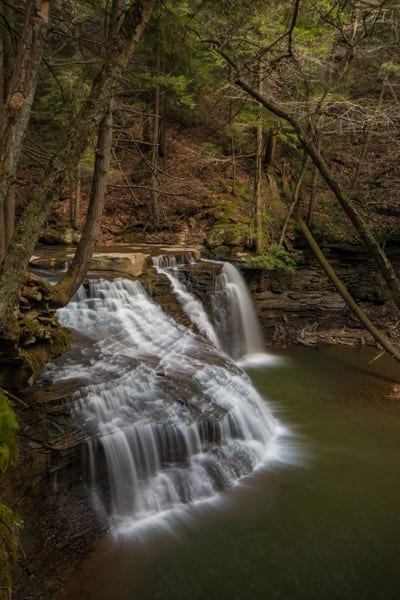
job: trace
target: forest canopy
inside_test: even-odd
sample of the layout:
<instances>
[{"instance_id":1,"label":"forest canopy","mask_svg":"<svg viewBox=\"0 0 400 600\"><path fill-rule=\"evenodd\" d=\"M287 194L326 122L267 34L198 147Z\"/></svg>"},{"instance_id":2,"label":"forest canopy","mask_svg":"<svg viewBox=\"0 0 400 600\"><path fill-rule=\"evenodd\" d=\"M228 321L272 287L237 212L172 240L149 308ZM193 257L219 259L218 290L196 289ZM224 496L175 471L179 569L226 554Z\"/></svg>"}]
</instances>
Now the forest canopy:
<instances>
[{"instance_id":1,"label":"forest canopy","mask_svg":"<svg viewBox=\"0 0 400 600\"><path fill-rule=\"evenodd\" d=\"M206 225L217 240L226 235L240 239L258 265L292 268L296 263L294 243L298 213L319 240L334 235L365 244L400 307L400 283L384 252L384 244L397 236L388 216L397 212L398 183L399 65L399 9L397 1L293 1L263 2L156 0L136 1L1 1L1 60L0 103L1 130L0 197L0 321L3 337L15 337L15 306L31 254L46 223L64 198L69 198L68 225L82 234L71 268L51 294L54 306L64 305L83 281L92 251L99 238L106 196L123 192L135 212L148 213L142 227L155 232L171 227L171 196L183 197L180 224L206 208L186 189L173 187L175 163L168 163L174 138L182 127L194 137L201 135L199 158L205 166L218 165L223 170L232 205L223 211L242 215L232 228L215 220L219 210L203 210L214 219ZM93 178L84 189L86 217L80 217L81 177ZM375 232L368 222L378 213L380 226ZM109 182L115 172L122 174L122 184Z\"/></svg>"}]
</instances>

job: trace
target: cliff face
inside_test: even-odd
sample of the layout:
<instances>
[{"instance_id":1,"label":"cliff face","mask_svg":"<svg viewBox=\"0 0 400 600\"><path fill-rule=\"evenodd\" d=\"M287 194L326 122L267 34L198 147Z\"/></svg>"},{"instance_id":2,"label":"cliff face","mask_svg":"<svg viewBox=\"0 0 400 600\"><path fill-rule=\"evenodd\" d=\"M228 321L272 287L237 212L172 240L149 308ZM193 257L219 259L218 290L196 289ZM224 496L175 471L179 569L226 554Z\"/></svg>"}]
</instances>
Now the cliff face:
<instances>
[{"instance_id":1,"label":"cliff face","mask_svg":"<svg viewBox=\"0 0 400 600\"><path fill-rule=\"evenodd\" d=\"M300 343L307 345L324 344L362 345L373 343L371 338L336 291L314 258L308 254L304 254L303 260L294 274L245 269L244 274L253 296L259 318L263 328L267 345L285 345ZM396 309L373 263L364 251L350 247L332 247L327 254L331 263L350 292L377 327L385 331L395 342ZM393 254L392 259L396 267L399 263L399 255Z\"/></svg>"},{"instance_id":2,"label":"cliff face","mask_svg":"<svg viewBox=\"0 0 400 600\"><path fill-rule=\"evenodd\" d=\"M24 599L49 600L57 597L57 591L69 576L78 569L93 542L103 532L103 527L93 512L86 489L85 470L81 466L85 456L85 438L75 425L68 413L68 396L63 397L44 393L36 396L33 390L29 396L23 396L28 407L18 407L20 456L18 463L14 470L10 495L13 501L13 508L21 521L19 547L19 566L15 576L15 590L14 597L18 600Z\"/></svg>"}]
</instances>

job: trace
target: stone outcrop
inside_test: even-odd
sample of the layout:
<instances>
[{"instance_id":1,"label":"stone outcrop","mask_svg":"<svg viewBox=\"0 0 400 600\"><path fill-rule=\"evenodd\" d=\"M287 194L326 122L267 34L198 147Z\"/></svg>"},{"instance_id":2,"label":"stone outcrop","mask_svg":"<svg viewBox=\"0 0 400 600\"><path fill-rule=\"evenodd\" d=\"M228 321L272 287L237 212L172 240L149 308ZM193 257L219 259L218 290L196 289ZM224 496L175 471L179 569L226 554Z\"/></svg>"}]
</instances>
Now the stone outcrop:
<instances>
[{"instance_id":1,"label":"stone outcrop","mask_svg":"<svg viewBox=\"0 0 400 600\"><path fill-rule=\"evenodd\" d=\"M89 269L94 271L111 272L117 272L132 277L138 277L144 273L149 264L149 258L146 254L139 252L130 254L116 253L108 254L110 253L97 253L91 258Z\"/></svg>"},{"instance_id":2,"label":"stone outcrop","mask_svg":"<svg viewBox=\"0 0 400 600\"><path fill-rule=\"evenodd\" d=\"M294 274L290 273L252 269L244 269L243 273L251 291L266 340L268 345L286 345L296 343L311 345L319 343L335 343L345 345L366 344L373 343L372 339L353 314L309 252L305 250L303 258ZM396 310L374 264L363 250L351 247L331 247L327 253L330 261L350 292L374 323L391 337L393 326L396 320Z\"/></svg>"},{"instance_id":3,"label":"stone outcrop","mask_svg":"<svg viewBox=\"0 0 400 600\"><path fill-rule=\"evenodd\" d=\"M55 308L51 306L51 286L41 278L30 272L21 288L18 307L14 316L15 320L12 336L5 339L0 339L0 386L9 389L17 389L24 385L33 383L48 361L69 349L71 338L70 333L61 326L57 318Z\"/></svg>"}]
</instances>

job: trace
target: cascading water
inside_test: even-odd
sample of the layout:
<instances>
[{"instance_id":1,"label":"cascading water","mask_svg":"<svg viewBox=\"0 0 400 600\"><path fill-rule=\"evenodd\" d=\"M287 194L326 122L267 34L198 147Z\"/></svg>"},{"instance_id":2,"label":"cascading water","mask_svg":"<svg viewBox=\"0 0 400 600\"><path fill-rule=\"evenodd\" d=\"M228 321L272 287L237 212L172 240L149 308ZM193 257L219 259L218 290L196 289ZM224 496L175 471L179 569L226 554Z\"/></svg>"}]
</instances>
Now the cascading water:
<instances>
[{"instance_id":1,"label":"cascading water","mask_svg":"<svg viewBox=\"0 0 400 600\"><path fill-rule=\"evenodd\" d=\"M200 333L203 333L216 347L220 346L217 334L201 302L188 292L185 286L176 276L176 272L181 265L178 264L176 257L172 256L161 255L153 258L153 264L159 274L163 274L168 278L184 312L197 327Z\"/></svg>"},{"instance_id":2,"label":"cascading water","mask_svg":"<svg viewBox=\"0 0 400 600\"><path fill-rule=\"evenodd\" d=\"M257 355L262 355L264 351L260 328L250 295L245 282L238 270L231 263L223 263L222 269L215 282L215 289L212 300L215 327L222 349L235 359L241 359L246 356Z\"/></svg>"},{"instance_id":3,"label":"cascading water","mask_svg":"<svg viewBox=\"0 0 400 600\"><path fill-rule=\"evenodd\" d=\"M77 357L74 353L62 366L50 365L47 376L58 382L72 380L80 385L73 397L76 415L97 442L90 447L93 493L97 503L108 516L113 531L119 532L158 520L199 502L212 499L270 460L288 460L281 454L278 439L283 430L252 386L246 374L212 343L177 323L149 298L140 283L119 279L112 281L102 280L91 282L89 291L82 288L72 302L58 313L62 323L73 331L85 335L85 347ZM101 469L96 466L102 454L105 458L109 484L109 494L104 493L98 473Z\"/></svg>"},{"instance_id":4,"label":"cascading water","mask_svg":"<svg viewBox=\"0 0 400 600\"><path fill-rule=\"evenodd\" d=\"M207 336L213 343L242 365L264 365L275 360L270 354L265 353L261 334L261 330L251 297L244 279L236 267L229 263L221 263L221 272L216 276L214 284L214 291L212 295L213 321L212 324L201 302L192 295L184 284L179 278L180 270L185 265L184 261L178 262L174 256L163 256L153 257L153 263L158 273L165 275L169 280L174 291L185 313L196 326L200 332Z\"/></svg>"}]
</instances>

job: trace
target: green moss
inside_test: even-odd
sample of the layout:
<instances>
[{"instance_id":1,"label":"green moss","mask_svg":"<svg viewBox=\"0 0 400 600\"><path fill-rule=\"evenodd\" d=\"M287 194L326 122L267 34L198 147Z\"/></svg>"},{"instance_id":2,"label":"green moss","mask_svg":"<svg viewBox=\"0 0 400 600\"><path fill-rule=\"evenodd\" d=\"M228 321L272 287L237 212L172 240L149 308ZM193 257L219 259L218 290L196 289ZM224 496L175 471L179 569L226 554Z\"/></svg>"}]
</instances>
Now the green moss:
<instances>
[{"instance_id":1,"label":"green moss","mask_svg":"<svg viewBox=\"0 0 400 600\"><path fill-rule=\"evenodd\" d=\"M17 451L15 433L18 427L17 421L14 413L7 399L4 394L0 391L0 473L4 473L9 465L16 459Z\"/></svg>"},{"instance_id":2,"label":"green moss","mask_svg":"<svg viewBox=\"0 0 400 600\"><path fill-rule=\"evenodd\" d=\"M64 328L58 327L55 334L52 337L50 341L50 349L53 357L59 356L70 349L72 337L71 332Z\"/></svg>"},{"instance_id":3,"label":"green moss","mask_svg":"<svg viewBox=\"0 0 400 600\"><path fill-rule=\"evenodd\" d=\"M0 600L9 600L11 596L13 584L13 572L15 567L17 556L17 543L18 521L15 515L7 506L0 502L0 590Z\"/></svg>"},{"instance_id":4,"label":"green moss","mask_svg":"<svg viewBox=\"0 0 400 600\"><path fill-rule=\"evenodd\" d=\"M23 319L18 322L20 340L23 342L28 339L33 337L37 338L38 336L39 338L43 336L44 327L35 319Z\"/></svg>"},{"instance_id":5,"label":"green moss","mask_svg":"<svg viewBox=\"0 0 400 600\"><path fill-rule=\"evenodd\" d=\"M14 513L4 503L0 496L0 600L10 600L12 589L12 577L17 557L17 546L18 520ZM6 397L0 391L0 472L2 476L1 483L4 483L4 475L8 467L16 458L17 453L16 438L15 434L18 426L14 413ZM3 495L2 490L0 490L1 495Z\"/></svg>"},{"instance_id":6,"label":"green moss","mask_svg":"<svg viewBox=\"0 0 400 600\"><path fill-rule=\"evenodd\" d=\"M294 272L301 254L300 252L289 252L284 248L276 244L271 244L264 253L250 258L247 262L252 266L268 270L272 270L277 269L286 271L291 273Z\"/></svg>"},{"instance_id":7,"label":"green moss","mask_svg":"<svg viewBox=\"0 0 400 600\"><path fill-rule=\"evenodd\" d=\"M212 228L207 237L207 245L211 248L215 248L222 245L233 246L241 246L248 247L250 243L250 234L249 227L245 225L236 225L238 224L225 225L219 224Z\"/></svg>"},{"instance_id":8,"label":"green moss","mask_svg":"<svg viewBox=\"0 0 400 600\"><path fill-rule=\"evenodd\" d=\"M18 354L19 359L21 360L24 366L27 370L31 371L32 374L37 375L41 372L44 366L44 362L40 356L35 350L35 347L31 347L33 348L29 350L23 349L19 349Z\"/></svg>"}]
</instances>

